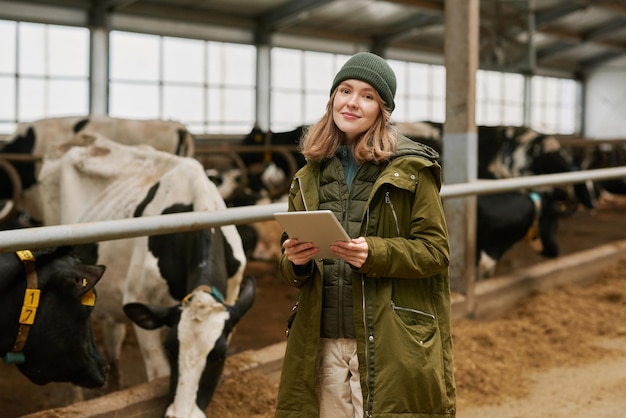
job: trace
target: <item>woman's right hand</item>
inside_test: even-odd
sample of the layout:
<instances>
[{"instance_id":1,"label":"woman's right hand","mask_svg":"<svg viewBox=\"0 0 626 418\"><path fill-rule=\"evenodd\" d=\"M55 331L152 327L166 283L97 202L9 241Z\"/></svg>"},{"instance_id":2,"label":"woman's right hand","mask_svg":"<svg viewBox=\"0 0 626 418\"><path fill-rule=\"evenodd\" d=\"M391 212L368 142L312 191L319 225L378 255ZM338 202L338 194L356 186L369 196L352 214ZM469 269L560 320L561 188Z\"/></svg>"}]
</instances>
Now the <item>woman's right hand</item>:
<instances>
[{"instance_id":1,"label":"woman's right hand","mask_svg":"<svg viewBox=\"0 0 626 418\"><path fill-rule=\"evenodd\" d=\"M307 264L310 260L314 259L319 250L310 242L305 242L301 243L296 239L288 239L283 242L284 254L293 264L298 265L302 265Z\"/></svg>"}]
</instances>

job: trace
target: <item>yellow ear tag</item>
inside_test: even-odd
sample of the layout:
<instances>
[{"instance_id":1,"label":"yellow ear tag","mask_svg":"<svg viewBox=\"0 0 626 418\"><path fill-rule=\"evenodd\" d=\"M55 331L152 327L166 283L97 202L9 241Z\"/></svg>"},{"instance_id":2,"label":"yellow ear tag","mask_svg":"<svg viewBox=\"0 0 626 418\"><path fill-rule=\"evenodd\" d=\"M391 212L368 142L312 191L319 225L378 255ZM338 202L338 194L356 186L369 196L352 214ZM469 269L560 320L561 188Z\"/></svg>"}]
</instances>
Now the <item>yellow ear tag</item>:
<instances>
[{"instance_id":1,"label":"yellow ear tag","mask_svg":"<svg viewBox=\"0 0 626 418\"><path fill-rule=\"evenodd\" d=\"M94 291L93 290L89 290L82 296L81 300L81 304L87 306L95 306L96 300L96 295Z\"/></svg>"}]
</instances>

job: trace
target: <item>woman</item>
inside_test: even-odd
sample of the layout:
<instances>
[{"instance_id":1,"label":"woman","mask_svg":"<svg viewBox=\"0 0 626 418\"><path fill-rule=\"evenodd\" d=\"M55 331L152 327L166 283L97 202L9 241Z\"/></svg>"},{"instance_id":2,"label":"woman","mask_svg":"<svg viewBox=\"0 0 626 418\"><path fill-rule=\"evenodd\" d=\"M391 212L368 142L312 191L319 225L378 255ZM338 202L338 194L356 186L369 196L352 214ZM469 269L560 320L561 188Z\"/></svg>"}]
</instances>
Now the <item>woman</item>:
<instances>
[{"instance_id":1,"label":"woman","mask_svg":"<svg viewBox=\"0 0 626 418\"><path fill-rule=\"evenodd\" d=\"M325 115L304 134L300 147L308 163L297 172L290 188L288 206L290 211L328 209L334 213L352 238L351 242L338 242L330 248L338 258L316 259L317 249L312 244L283 236L283 252L279 264L283 277L300 291L289 333L279 389L276 417L326 417L330 418L393 417L454 417L456 404L450 329L449 250L447 229L439 191L441 183L437 154L431 149L399 135L390 124L390 115L395 106L396 77L386 60L370 53L358 53L349 59L335 77Z\"/></svg>"}]
</instances>

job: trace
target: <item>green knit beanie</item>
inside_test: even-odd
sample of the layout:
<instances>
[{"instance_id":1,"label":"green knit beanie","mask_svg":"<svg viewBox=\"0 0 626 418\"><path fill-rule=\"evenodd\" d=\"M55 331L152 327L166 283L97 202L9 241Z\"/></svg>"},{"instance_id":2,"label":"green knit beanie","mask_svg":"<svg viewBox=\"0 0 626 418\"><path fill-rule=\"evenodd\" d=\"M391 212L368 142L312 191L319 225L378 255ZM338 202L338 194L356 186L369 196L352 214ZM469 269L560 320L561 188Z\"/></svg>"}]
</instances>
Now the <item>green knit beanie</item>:
<instances>
[{"instance_id":1,"label":"green knit beanie","mask_svg":"<svg viewBox=\"0 0 626 418\"><path fill-rule=\"evenodd\" d=\"M396 89L396 78L392 69L384 59L372 53L366 52L361 52L352 56L342 67L335 77L331 89L331 95L341 82L350 79L354 79L366 82L373 86L384 101L389 111L392 112L396 106L394 100Z\"/></svg>"}]
</instances>

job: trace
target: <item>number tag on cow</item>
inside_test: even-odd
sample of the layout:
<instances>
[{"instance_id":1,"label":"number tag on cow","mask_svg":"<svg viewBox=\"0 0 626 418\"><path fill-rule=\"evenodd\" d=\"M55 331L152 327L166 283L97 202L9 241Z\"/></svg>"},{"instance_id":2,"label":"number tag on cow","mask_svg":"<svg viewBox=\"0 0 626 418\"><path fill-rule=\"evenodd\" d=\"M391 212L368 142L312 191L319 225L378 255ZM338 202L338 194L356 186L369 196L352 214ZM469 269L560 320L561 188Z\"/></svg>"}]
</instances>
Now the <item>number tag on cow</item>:
<instances>
[{"instance_id":1,"label":"number tag on cow","mask_svg":"<svg viewBox=\"0 0 626 418\"><path fill-rule=\"evenodd\" d=\"M40 289L26 289L25 294L24 301L21 312L19 320L20 324L24 324L33 325L35 318L38 305L39 307L40 293Z\"/></svg>"},{"instance_id":2,"label":"number tag on cow","mask_svg":"<svg viewBox=\"0 0 626 418\"><path fill-rule=\"evenodd\" d=\"M89 290L83 295L81 300L81 304L87 306L95 306L96 300L96 295L94 291L93 290Z\"/></svg>"},{"instance_id":3,"label":"number tag on cow","mask_svg":"<svg viewBox=\"0 0 626 418\"><path fill-rule=\"evenodd\" d=\"M40 289L35 289L27 288L25 292L25 295L23 305L24 307L35 308L35 309L39 306L40 294Z\"/></svg>"}]
</instances>

